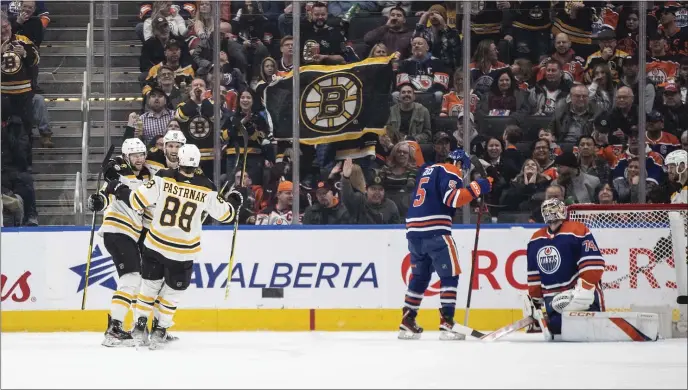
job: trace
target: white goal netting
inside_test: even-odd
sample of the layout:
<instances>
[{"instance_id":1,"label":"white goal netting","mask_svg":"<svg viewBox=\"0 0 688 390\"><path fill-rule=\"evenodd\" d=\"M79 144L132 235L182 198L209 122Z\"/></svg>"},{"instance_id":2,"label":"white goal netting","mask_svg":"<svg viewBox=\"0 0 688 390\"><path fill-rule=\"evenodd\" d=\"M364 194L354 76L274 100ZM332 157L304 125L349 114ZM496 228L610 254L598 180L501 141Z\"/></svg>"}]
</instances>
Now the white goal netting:
<instances>
[{"instance_id":1,"label":"white goal netting","mask_svg":"<svg viewBox=\"0 0 688 390\"><path fill-rule=\"evenodd\" d=\"M634 308L663 308L670 311L674 328L683 326L686 320L686 305L677 305L677 296L687 294L688 286L687 263L688 205L670 205L648 204L646 205L573 205L568 208L569 219L583 223L591 230L603 255L608 259L602 282L607 310L638 310ZM679 328L679 334L686 332Z\"/></svg>"}]
</instances>

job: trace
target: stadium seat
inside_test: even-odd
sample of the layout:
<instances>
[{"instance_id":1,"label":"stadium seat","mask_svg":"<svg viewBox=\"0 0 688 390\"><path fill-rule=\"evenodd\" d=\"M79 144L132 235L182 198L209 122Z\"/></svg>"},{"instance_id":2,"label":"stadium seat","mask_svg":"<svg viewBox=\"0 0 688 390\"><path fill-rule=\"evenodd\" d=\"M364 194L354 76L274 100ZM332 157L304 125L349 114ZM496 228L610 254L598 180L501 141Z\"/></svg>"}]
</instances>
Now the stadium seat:
<instances>
[{"instance_id":1,"label":"stadium seat","mask_svg":"<svg viewBox=\"0 0 688 390\"><path fill-rule=\"evenodd\" d=\"M441 109L441 102L436 101L434 94L421 92L416 92L415 97L415 102L420 104L424 106L429 110L431 117L438 115Z\"/></svg>"},{"instance_id":2,"label":"stadium seat","mask_svg":"<svg viewBox=\"0 0 688 390\"><path fill-rule=\"evenodd\" d=\"M487 137L493 137L497 138L501 140L503 135L504 130L507 125L513 124L517 124L518 121L511 117L499 117L479 116L478 120L479 124L480 133Z\"/></svg>"},{"instance_id":3,"label":"stadium seat","mask_svg":"<svg viewBox=\"0 0 688 390\"><path fill-rule=\"evenodd\" d=\"M523 131L523 141L535 141L538 137L539 130L543 128L547 128L551 122L553 117L549 116L529 116L524 118L525 119L521 127Z\"/></svg>"},{"instance_id":4,"label":"stadium seat","mask_svg":"<svg viewBox=\"0 0 688 390\"><path fill-rule=\"evenodd\" d=\"M446 132L449 134L453 133L457 127L457 117L433 117L433 132L437 132L442 131Z\"/></svg>"},{"instance_id":5,"label":"stadium seat","mask_svg":"<svg viewBox=\"0 0 688 390\"><path fill-rule=\"evenodd\" d=\"M354 16L351 20L348 30L347 39L358 42L362 42L365 34L370 31L386 23L386 18L379 16Z\"/></svg>"}]
</instances>

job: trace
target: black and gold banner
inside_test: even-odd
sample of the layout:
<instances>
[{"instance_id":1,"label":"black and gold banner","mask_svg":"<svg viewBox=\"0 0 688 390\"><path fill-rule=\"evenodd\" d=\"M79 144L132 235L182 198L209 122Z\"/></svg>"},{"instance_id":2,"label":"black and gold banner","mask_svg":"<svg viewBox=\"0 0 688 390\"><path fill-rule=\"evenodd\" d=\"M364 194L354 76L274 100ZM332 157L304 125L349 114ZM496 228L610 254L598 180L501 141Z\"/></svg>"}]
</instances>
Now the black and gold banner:
<instances>
[{"instance_id":1,"label":"black and gold banner","mask_svg":"<svg viewBox=\"0 0 688 390\"><path fill-rule=\"evenodd\" d=\"M299 101L301 143L311 145L341 141L355 140L367 133L384 134L390 110L390 94L393 78L391 61L394 57L377 57L350 64L330 66L313 65L300 67L301 95ZM271 124L274 137L280 141L293 138L292 125L292 72L280 79L271 83L265 90L264 100Z\"/></svg>"}]
</instances>

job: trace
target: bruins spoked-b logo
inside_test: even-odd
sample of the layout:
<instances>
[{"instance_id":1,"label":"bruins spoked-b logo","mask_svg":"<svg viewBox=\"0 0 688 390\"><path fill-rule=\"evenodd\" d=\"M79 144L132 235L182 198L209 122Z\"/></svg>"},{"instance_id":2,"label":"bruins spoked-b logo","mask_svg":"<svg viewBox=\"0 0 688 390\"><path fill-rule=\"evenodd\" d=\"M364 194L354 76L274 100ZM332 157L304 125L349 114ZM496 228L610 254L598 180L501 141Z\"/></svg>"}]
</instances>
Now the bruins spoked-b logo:
<instances>
[{"instance_id":1,"label":"bruins spoked-b logo","mask_svg":"<svg viewBox=\"0 0 688 390\"><path fill-rule=\"evenodd\" d=\"M342 71L328 74L316 79L305 88L302 94L300 108L301 120L304 126L315 132L332 134L338 132L357 119L361 111L362 105L362 81L352 73Z\"/></svg>"},{"instance_id":2,"label":"bruins spoked-b logo","mask_svg":"<svg viewBox=\"0 0 688 390\"><path fill-rule=\"evenodd\" d=\"M211 125L209 121L205 117L201 116L195 116L190 122L189 129L189 133L193 138L198 139L205 139L210 133L211 129Z\"/></svg>"}]
</instances>

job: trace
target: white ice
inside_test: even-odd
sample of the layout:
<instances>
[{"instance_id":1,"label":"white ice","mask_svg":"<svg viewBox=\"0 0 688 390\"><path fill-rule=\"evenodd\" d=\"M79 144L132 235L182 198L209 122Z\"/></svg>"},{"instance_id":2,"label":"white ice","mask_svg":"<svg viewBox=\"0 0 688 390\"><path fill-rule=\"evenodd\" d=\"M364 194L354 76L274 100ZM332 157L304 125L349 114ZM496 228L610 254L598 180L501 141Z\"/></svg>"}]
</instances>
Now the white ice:
<instances>
[{"instance_id":1,"label":"white ice","mask_svg":"<svg viewBox=\"0 0 688 390\"><path fill-rule=\"evenodd\" d=\"M166 349L153 351L130 348L107 348L100 346L102 333L1 333L0 388L314 388L672 388L688 388L687 344L685 339L642 343L594 343L584 344L544 343L539 335L514 334L493 343L477 341L439 342L437 333L429 332L419 341L399 341L392 332L304 332L295 333L253 332L219 333L177 332L180 340Z\"/></svg>"}]
</instances>

